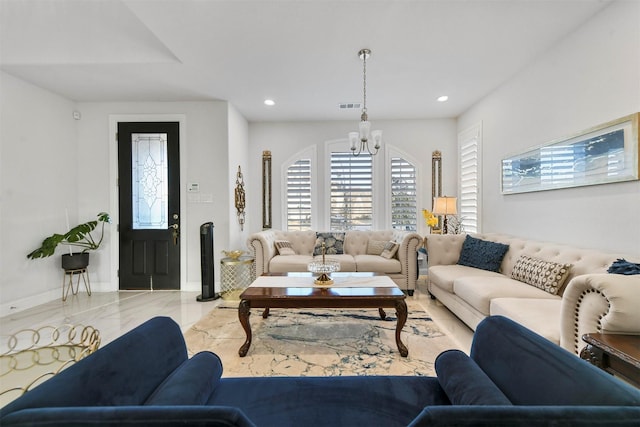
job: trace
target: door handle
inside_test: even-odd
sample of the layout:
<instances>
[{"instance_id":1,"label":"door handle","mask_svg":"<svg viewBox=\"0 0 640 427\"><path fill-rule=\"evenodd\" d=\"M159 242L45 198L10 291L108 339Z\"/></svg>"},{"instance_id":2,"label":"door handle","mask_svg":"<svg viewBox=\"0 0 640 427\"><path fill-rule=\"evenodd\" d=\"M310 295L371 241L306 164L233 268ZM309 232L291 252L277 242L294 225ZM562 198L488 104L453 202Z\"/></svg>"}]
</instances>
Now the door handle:
<instances>
[{"instance_id":1,"label":"door handle","mask_svg":"<svg viewBox=\"0 0 640 427\"><path fill-rule=\"evenodd\" d=\"M179 224L176 223L169 226L169 227L172 231L172 236L174 245L176 245L178 244L179 232Z\"/></svg>"}]
</instances>

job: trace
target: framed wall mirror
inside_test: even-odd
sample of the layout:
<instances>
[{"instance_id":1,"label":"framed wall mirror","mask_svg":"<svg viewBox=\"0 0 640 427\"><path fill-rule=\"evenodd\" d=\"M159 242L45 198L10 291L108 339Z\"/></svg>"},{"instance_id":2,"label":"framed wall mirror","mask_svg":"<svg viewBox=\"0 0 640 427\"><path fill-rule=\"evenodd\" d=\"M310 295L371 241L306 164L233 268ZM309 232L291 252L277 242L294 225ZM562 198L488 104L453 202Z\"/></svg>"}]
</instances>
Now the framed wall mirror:
<instances>
[{"instance_id":1,"label":"framed wall mirror","mask_svg":"<svg viewBox=\"0 0 640 427\"><path fill-rule=\"evenodd\" d=\"M432 211L434 208L434 201L436 197L442 197L442 156L441 151L437 150L432 153L432 195L431 199L432 203ZM442 219L439 217L438 225L431 228L431 234L442 234Z\"/></svg>"},{"instance_id":2,"label":"framed wall mirror","mask_svg":"<svg viewBox=\"0 0 640 427\"><path fill-rule=\"evenodd\" d=\"M270 150L264 150L262 157L262 207L263 229L272 229L272 159Z\"/></svg>"}]
</instances>

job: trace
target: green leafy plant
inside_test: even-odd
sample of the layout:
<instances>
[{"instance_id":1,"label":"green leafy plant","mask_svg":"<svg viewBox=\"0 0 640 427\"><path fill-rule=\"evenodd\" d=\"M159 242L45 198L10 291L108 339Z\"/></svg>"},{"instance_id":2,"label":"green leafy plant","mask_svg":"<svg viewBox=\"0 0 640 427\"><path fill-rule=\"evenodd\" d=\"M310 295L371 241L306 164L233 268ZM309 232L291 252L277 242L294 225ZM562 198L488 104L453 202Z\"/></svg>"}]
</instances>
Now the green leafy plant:
<instances>
[{"instance_id":1,"label":"green leafy plant","mask_svg":"<svg viewBox=\"0 0 640 427\"><path fill-rule=\"evenodd\" d=\"M28 254L27 258L32 259L48 257L53 255L58 245L68 245L83 248L82 253L98 249L103 241L105 224L110 222L110 217L108 213L104 212L100 212L97 216L97 220L90 221L76 226L64 234L54 234L44 239L40 247ZM98 227L98 224L101 224L100 231L100 235L98 240L94 239L91 233Z\"/></svg>"}]
</instances>

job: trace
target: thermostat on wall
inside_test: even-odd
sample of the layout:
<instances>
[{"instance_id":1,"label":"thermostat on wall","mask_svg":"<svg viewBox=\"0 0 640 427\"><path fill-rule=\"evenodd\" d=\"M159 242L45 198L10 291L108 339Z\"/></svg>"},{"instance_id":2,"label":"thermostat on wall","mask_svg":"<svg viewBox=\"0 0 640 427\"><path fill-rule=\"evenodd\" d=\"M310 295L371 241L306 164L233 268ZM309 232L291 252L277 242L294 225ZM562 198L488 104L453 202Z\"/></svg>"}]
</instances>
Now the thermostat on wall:
<instances>
[{"instance_id":1,"label":"thermostat on wall","mask_svg":"<svg viewBox=\"0 0 640 427\"><path fill-rule=\"evenodd\" d=\"M187 186L187 191L191 193L195 193L199 192L199 183L188 183Z\"/></svg>"}]
</instances>

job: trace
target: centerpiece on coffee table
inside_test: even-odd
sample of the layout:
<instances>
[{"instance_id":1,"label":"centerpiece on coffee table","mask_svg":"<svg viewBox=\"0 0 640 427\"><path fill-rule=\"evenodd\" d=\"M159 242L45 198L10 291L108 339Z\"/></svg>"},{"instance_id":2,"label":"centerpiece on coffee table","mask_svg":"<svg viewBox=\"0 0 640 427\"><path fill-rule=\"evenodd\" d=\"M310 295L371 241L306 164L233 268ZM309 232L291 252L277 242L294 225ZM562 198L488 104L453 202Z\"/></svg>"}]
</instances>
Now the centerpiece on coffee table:
<instances>
[{"instance_id":1,"label":"centerpiece on coffee table","mask_svg":"<svg viewBox=\"0 0 640 427\"><path fill-rule=\"evenodd\" d=\"M330 286L335 282L330 278L330 274L340 270L340 264L338 261L329 259L328 261L325 256L325 244L323 241L322 246L322 261L314 260L308 264L308 271L309 271L315 274L321 274L318 278L314 280L314 284L322 286Z\"/></svg>"}]
</instances>

